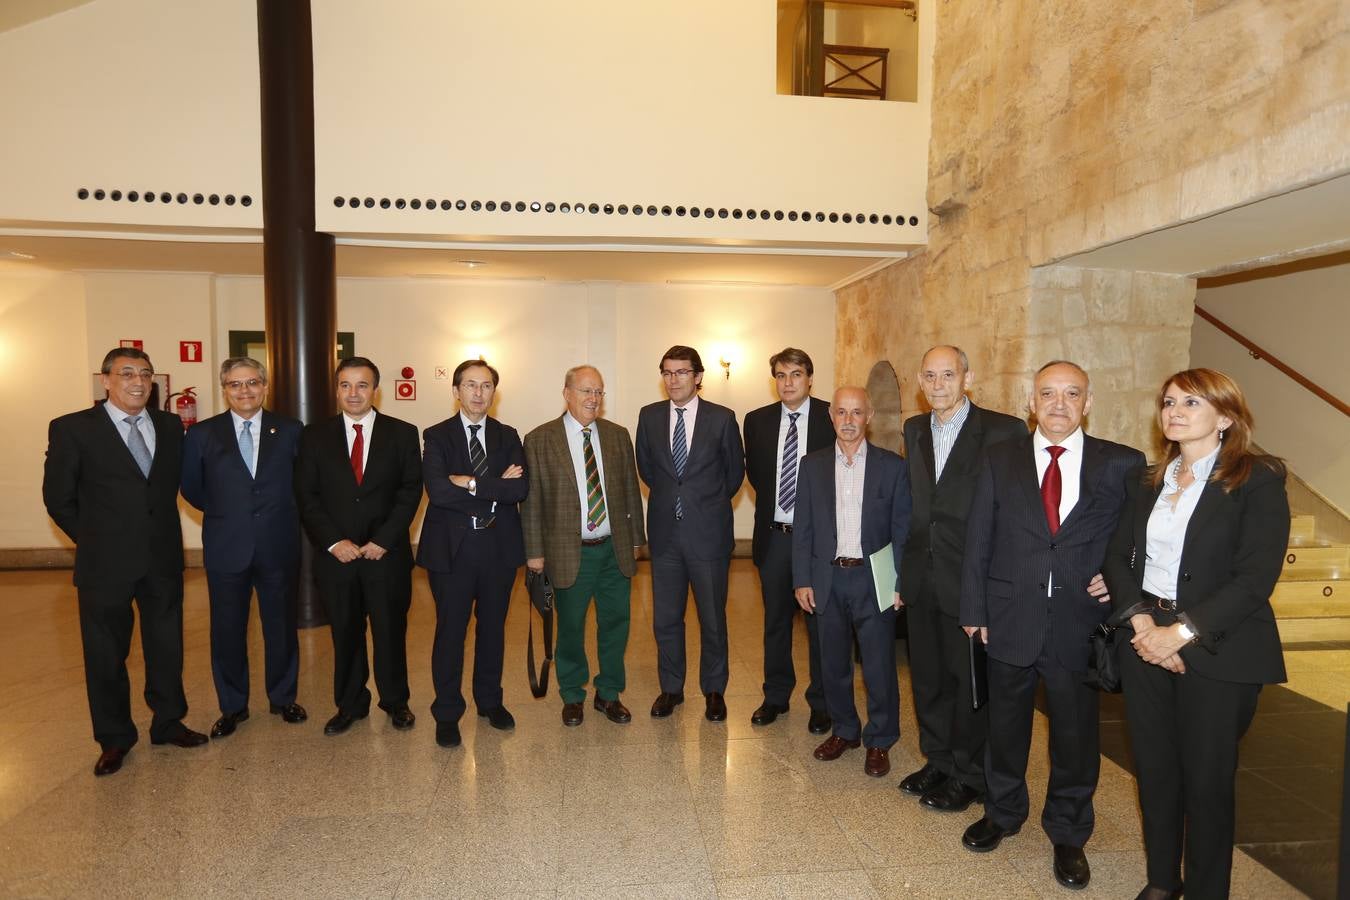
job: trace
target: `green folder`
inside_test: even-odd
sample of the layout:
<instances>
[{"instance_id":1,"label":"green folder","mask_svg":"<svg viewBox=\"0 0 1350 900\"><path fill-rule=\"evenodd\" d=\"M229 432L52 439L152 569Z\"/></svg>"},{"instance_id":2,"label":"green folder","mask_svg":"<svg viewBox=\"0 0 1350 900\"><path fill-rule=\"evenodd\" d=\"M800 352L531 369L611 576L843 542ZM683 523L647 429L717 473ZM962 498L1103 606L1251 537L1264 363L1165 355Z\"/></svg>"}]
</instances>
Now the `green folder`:
<instances>
[{"instance_id":1,"label":"green folder","mask_svg":"<svg viewBox=\"0 0 1350 900\"><path fill-rule=\"evenodd\" d=\"M870 565L875 587L878 609L883 612L887 609L893 607L897 576L892 549L892 545L889 543L869 556Z\"/></svg>"}]
</instances>

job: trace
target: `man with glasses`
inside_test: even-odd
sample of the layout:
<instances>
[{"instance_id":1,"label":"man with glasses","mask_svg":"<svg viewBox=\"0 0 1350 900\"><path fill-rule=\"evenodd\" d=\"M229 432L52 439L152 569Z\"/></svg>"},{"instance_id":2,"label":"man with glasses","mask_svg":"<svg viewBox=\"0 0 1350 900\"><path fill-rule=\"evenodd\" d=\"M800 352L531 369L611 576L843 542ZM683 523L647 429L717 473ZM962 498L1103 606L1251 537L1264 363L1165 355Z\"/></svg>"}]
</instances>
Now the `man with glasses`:
<instances>
[{"instance_id":1,"label":"man with glasses","mask_svg":"<svg viewBox=\"0 0 1350 900\"><path fill-rule=\"evenodd\" d=\"M729 408L698 398L705 369L695 348L676 345L665 352L659 368L669 400L650 404L640 411L636 442L636 459L639 474L650 490L647 531L652 554L653 627L658 650L658 671L661 690L651 709L652 717L665 718L682 702L686 668L684 619L689 589L693 589L701 634L700 687L705 696L705 719L724 722L727 712L724 695L728 678L728 639L726 617L728 570L734 543L732 501L744 478L744 452L734 413Z\"/></svg>"},{"instance_id":2,"label":"man with glasses","mask_svg":"<svg viewBox=\"0 0 1350 900\"><path fill-rule=\"evenodd\" d=\"M183 552L177 500L183 433L178 417L149 407L154 369L148 356L139 349L116 348L105 354L100 371L107 401L51 421L42 493L49 516L75 544L74 582L77 592L88 698L95 737L102 749L93 771L97 777L116 773L139 736L131 712L129 676L126 665L134 624L133 600L139 613L145 669L145 698L153 714L150 730L151 743L191 747L207 743L207 737L182 724L188 708L182 682L183 648Z\"/></svg>"},{"instance_id":3,"label":"man with glasses","mask_svg":"<svg viewBox=\"0 0 1350 900\"><path fill-rule=\"evenodd\" d=\"M472 690L477 711L495 730L513 730L516 721L503 704L502 680L505 622L511 590L525 555L518 506L529 491L523 448L517 431L488 415L499 381L498 371L481 359L463 361L454 371L452 384L460 412L424 431L424 476L429 502L419 543L417 563L426 568L438 615L432 651L432 675L436 694L431 711L437 723L436 740L441 747L456 747L462 742L459 724L467 705L462 690L465 639L471 613L476 619Z\"/></svg>"},{"instance_id":4,"label":"man with glasses","mask_svg":"<svg viewBox=\"0 0 1350 900\"><path fill-rule=\"evenodd\" d=\"M232 734L249 715L248 623L252 593L256 590L263 637L265 686L270 712L289 724L306 721L307 713L296 701L299 660L295 600L299 563L299 521L293 488L293 472L303 424L264 409L268 386L266 366L249 356L226 359L219 372L228 410L193 426L185 438L181 486L184 499L203 512L202 541L210 604L211 664L221 715L210 731L217 740Z\"/></svg>"},{"instance_id":5,"label":"man with glasses","mask_svg":"<svg viewBox=\"0 0 1350 900\"><path fill-rule=\"evenodd\" d=\"M584 643L586 617L591 599L595 598L598 670L595 680L594 708L616 725L631 722L631 714L619 698L626 684L624 658L629 633L631 580L636 568L636 554L645 540L642 502L637 481L632 443L626 428L599 417L605 395L602 373L586 364L567 370L562 393L567 409L561 416L534 429L525 437L524 446L532 487L521 509L528 566L532 572L546 571L555 590L558 627L556 653L558 687L563 701L562 720L567 727L582 724L589 669Z\"/></svg>"}]
</instances>

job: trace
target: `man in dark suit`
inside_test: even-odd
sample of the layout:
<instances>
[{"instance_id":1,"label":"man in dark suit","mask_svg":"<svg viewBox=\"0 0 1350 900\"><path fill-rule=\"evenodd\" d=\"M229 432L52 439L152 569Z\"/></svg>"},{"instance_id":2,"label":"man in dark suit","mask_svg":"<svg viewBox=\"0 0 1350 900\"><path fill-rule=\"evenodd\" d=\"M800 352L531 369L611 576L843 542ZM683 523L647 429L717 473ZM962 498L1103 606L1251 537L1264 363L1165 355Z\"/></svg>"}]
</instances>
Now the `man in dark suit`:
<instances>
[{"instance_id":1,"label":"man in dark suit","mask_svg":"<svg viewBox=\"0 0 1350 900\"><path fill-rule=\"evenodd\" d=\"M658 672L661 690L650 711L655 718L668 717L683 700L686 665L684 619L689 590L693 590L701 631L700 686L705 696L705 719L724 722L727 713L724 696L728 677L728 640L726 614L728 571L734 544L732 501L744 477L744 451L733 411L698 397L705 369L695 348L677 345L665 352L659 368L669 399L641 408L636 439L636 458L639 475L649 488L647 533L652 555L653 626L658 652Z\"/></svg>"},{"instance_id":2,"label":"man in dark suit","mask_svg":"<svg viewBox=\"0 0 1350 900\"><path fill-rule=\"evenodd\" d=\"M911 504L908 474L902 458L865 440L866 427L875 413L865 388L844 387L837 389L830 407L836 440L833 445L805 456L800 466L793 536L792 570L796 600L806 612L817 615L825 698L834 733L814 750L816 760L835 761L847 750L866 744L864 772L878 778L890 772L888 750L899 738L899 692L895 656L895 615L900 606L899 577L902 550L909 528ZM854 699L853 653L855 636L861 656L869 722L861 726ZM871 556L884 550L898 577L878 585Z\"/></svg>"},{"instance_id":3,"label":"man in dark suit","mask_svg":"<svg viewBox=\"0 0 1350 900\"><path fill-rule=\"evenodd\" d=\"M77 592L88 698L95 739L103 750L93 770L96 776L115 774L139 736L131 714L129 678L126 666L134 624L133 599L139 612L146 681L145 698L152 711L151 743L192 747L205 743L208 738L181 723L188 709L182 682L183 648L182 628L183 570L182 538L177 499L183 428L178 417L149 407L153 374L152 362L142 350L120 348L107 352L100 368L107 401L51 421L43 485L44 504L51 518L76 545L74 580Z\"/></svg>"},{"instance_id":4,"label":"man in dark suit","mask_svg":"<svg viewBox=\"0 0 1350 900\"><path fill-rule=\"evenodd\" d=\"M1029 811L1025 777L1038 681L1044 681L1049 716L1051 772L1041 823L1054 845L1054 873L1060 884L1079 889L1089 882L1090 870L1083 848L1093 830L1093 798L1099 770L1098 693L1083 683L1089 660L1088 634L1108 616L1110 607L1089 594L1088 585L1101 566L1124 503L1127 472L1145 462L1138 450L1085 435L1080 424L1093 405L1088 375L1074 363L1053 360L1037 372L1030 401L1038 426L1031 436L989 448L970 509L961 598L961 622L968 634L978 634L988 649L989 732L986 757L986 815L966 830L962 844L978 853L993 850L1003 838L1018 832Z\"/></svg>"},{"instance_id":5,"label":"man in dark suit","mask_svg":"<svg viewBox=\"0 0 1350 900\"><path fill-rule=\"evenodd\" d=\"M380 381L378 367L364 356L341 360L335 374L337 401L342 413L304 428L296 465L295 485L302 523L316 549L314 569L330 619L334 648L334 694L337 713L325 724L325 735L341 734L368 714L371 697L366 685L371 670L366 647L366 622L369 618L374 647L374 671L380 706L398 730L412 729L416 719L409 706L406 652L407 615L411 600L412 556L408 531L421 499L421 467L415 426L374 410L373 400Z\"/></svg>"},{"instance_id":6,"label":"man in dark suit","mask_svg":"<svg viewBox=\"0 0 1350 900\"><path fill-rule=\"evenodd\" d=\"M265 366L250 357L235 357L222 363L220 376L228 411L192 426L185 439L181 483L183 498L204 513L202 537L211 613L211 662L221 716L210 731L213 738L225 738L249 717L249 682L247 630L251 597L256 589L264 642L266 690L270 711L289 723L303 722L308 715L296 701L299 658L295 601L299 561L299 523L292 478L303 424L264 409L268 384Z\"/></svg>"},{"instance_id":7,"label":"man in dark suit","mask_svg":"<svg viewBox=\"0 0 1350 900\"><path fill-rule=\"evenodd\" d=\"M764 701L751 717L752 725L769 725L787 711L796 680L792 656L793 627L799 608L794 595L792 577L792 536L800 459L808 453L830 446L834 438L828 402L810 396L814 367L808 354L796 348L786 348L769 359L779 401L746 414L743 427L747 477L756 494L752 555L759 572L764 609ZM806 615L806 623L810 679L804 695L810 708L809 732L822 735L831 729L820 674L820 653L815 616Z\"/></svg>"},{"instance_id":8,"label":"man in dark suit","mask_svg":"<svg viewBox=\"0 0 1350 900\"><path fill-rule=\"evenodd\" d=\"M518 503L526 498L529 488L522 445L516 430L488 416L499 380L498 370L480 359L463 361L453 373L453 386L459 405L459 413L425 430L424 474L429 503L419 543L417 563L427 569L438 618L432 652L432 673L436 694L431 710L437 723L436 741L446 748L462 743L458 724L467 707L462 688L464 646L470 614L476 617L473 694L478 714L500 731L514 728L514 719L503 703L502 680L505 623L512 586L525 557Z\"/></svg>"},{"instance_id":9,"label":"man in dark suit","mask_svg":"<svg viewBox=\"0 0 1350 900\"><path fill-rule=\"evenodd\" d=\"M914 510L903 560L901 591L906 611L910 673L924 766L901 781L900 790L918 797L925 808L950 812L962 811L984 793L984 746L988 725L986 709L972 710L969 640L960 625L960 591L968 512L986 447L1028 434L1022 420L978 407L965 396L973 379L966 353L954 346L938 346L929 350L922 359L917 378L931 411L908 419L903 428Z\"/></svg>"},{"instance_id":10,"label":"man in dark suit","mask_svg":"<svg viewBox=\"0 0 1350 900\"><path fill-rule=\"evenodd\" d=\"M625 428L598 417L605 397L603 377L596 368L582 365L567 371L562 393L567 409L563 415L532 430L523 441L532 487L521 508L528 568L536 572L546 571L555 590L558 626L556 652L558 686L563 701L562 722L569 727L582 724L589 669L584 645L585 623L592 596L596 606L598 672L595 678L594 708L618 725L631 722L631 714L619 699L626 683L624 656L629 633L631 580L636 568L636 554L645 540L642 501L637 482L632 443Z\"/></svg>"}]
</instances>

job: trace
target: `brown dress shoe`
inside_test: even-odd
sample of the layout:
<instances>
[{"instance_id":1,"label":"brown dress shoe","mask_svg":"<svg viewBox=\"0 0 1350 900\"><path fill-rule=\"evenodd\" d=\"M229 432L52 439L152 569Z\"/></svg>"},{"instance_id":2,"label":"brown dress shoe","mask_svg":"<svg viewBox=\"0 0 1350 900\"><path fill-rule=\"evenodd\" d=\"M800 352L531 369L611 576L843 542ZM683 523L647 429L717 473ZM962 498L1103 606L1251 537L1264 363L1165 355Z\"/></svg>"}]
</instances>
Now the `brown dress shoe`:
<instances>
[{"instance_id":1,"label":"brown dress shoe","mask_svg":"<svg viewBox=\"0 0 1350 900\"><path fill-rule=\"evenodd\" d=\"M836 735L832 735L815 749L813 754L816 759L823 761L832 761L838 759L846 750L858 748L861 744L860 739L846 740Z\"/></svg>"},{"instance_id":2,"label":"brown dress shoe","mask_svg":"<svg viewBox=\"0 0 1350 900\"><path fill-rule=\"evenodd\" d=\"M867 775L874 777L882 777L889 773L890 767L887 749L878 747L869 747L866 751L864 770Z\"/></svg>"},{"instance_id":3,"label":"brown dress shoe","mask_svg":"<svg viewBox=\"0 0 1350 900\"><path fill-rule=\"evenodd\" d=\"M651 708L651 716L657 718L664 718L670 716L676 706L684 703L684 696L682 692L674 693L663 692L658 695Z\"/></svg>"},{"instance_id":4,"label":"brown dress shoe","mask_svg":"<svg viewBox=\"0 0 1350 900\"><path fill-rule=\"evenodd\" d=\"M104 776L113 774L120 770L123 760L128 752L126 748L115 747L104 750L98 759L94 768L94 776Z\"/></svg>"},{"instance_id":5,"label":"brown dress shoe","mask_svg":"<svg viewBox=\"0 0 1350 900\"><path fill-rule=\"evenodd\" d=\"M596 696L593 703L595 709L605 714L608 720L617 724L628 724L632 718L629 710L617 699L606 701Z\"/></svg>"},{"instance_id":6,"label":"brown dress shoe","mask_svg":"<svg viewBox=\"0 0 1350 900\"><path fill-rule=\"evenodd\" d=\"M561 718L564 725L570 727L578 726L582 724L584 717L584 704L581 702L566 703L562 708Z\"/></svg>"}]
</instances>

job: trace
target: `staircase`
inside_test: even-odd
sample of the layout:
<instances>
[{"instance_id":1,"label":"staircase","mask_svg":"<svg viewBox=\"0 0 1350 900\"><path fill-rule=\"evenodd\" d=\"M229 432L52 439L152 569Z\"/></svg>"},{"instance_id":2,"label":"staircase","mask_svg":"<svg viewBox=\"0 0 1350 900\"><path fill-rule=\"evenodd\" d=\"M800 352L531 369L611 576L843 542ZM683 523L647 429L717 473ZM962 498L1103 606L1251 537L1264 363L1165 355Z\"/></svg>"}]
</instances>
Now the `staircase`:
<instances>
[{"instance_id":1,"label":"staircase","mask_svg":"<svg viewBox=\"0 0 1350 900\"><path fill-rule=\"evenodd\" d=\"M1319 539L1316 515L1295 513L1292 517L1289 544L1282 573L1270 602L1277 618L1282 641L1287 644L1317 641L1350 641L1350 549L1350 545Z\"/></svg>"}]
</instances>

